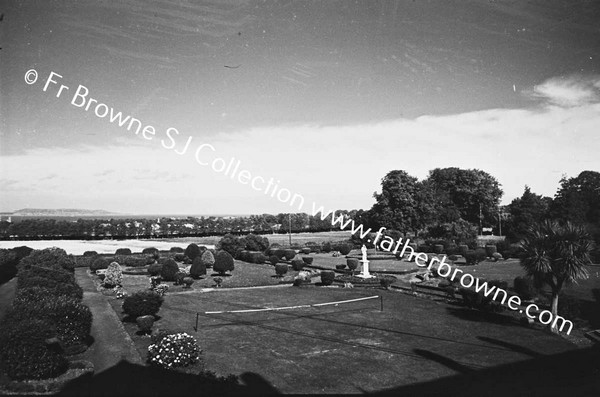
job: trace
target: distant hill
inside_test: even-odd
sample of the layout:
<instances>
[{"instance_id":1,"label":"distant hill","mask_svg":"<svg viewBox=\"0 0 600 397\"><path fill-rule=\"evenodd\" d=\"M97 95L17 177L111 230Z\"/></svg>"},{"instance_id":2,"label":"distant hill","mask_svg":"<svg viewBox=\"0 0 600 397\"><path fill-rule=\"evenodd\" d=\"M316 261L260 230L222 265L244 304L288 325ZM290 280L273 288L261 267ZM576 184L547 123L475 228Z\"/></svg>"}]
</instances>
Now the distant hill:
<instances>
[{"instance_id":1,"label":"distant hill","mask_svg":"<svg viewBox=\"0 0 600 397\"><path fill-rule=\"evenodd\" d=\"M18 210L6 215L17 216L39 216L58 217L65 216L63 217L86 216L98 216L115 215L119 215L121 214L106 211L104 210L97 210L75 209L35 209L27 208Z\"/></svg>"}]
</instances>

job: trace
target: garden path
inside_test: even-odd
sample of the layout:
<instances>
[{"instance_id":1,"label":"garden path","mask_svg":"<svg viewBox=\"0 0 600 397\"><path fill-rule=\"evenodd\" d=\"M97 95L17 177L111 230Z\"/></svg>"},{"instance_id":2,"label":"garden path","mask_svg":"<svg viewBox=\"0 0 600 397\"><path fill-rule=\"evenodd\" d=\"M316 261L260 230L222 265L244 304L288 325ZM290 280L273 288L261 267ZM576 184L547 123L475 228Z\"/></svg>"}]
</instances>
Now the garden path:
<instances>
[{"instance_id":1,"label":"garden path","mask_svg":"<svg viewBox=\"0 0 600 397\"><path fill-rule=\"evenodd\" d=\"M87 271L87 268L76 268L75 273L76 279L78 283L82 288L84 292L83 299L83 303L89 307L93 316L91 335L94 339L94 342L85 353L85 358L93 363L95 368L95 373L98 373L115 365L121 361L124 360L134 364L144 364L133 342L124 327L120 319L107 301L108 298L98 291Z\"/></svg>"}]
</instances>

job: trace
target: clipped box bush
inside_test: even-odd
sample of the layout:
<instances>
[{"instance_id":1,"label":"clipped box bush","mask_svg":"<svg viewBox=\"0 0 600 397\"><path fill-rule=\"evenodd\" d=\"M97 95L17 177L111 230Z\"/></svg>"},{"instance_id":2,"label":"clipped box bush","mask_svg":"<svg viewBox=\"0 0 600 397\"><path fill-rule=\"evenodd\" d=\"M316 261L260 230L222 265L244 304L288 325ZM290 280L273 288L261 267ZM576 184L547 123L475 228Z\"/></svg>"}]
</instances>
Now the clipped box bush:
<instances>
[{"instance_id":1,"label":"clipped box bush","mask_svg":"<svg viewBox=\"0 0 600 397\"><path fill-rule=\"evenodd\" d=\"M108 258L100 257L99 257L94 260L93 261L90 266L90 270L95 273L97 270L101 270L109 268L108 267L108 266L111 262Z\"/></svg>"},{"instance_id":2,"label":"clipped box bush","mask_svg":"<svg viewBox=\"0 0 600 397\"><path fill-rule=\"evenodd\" d=\"M359 260L355 258L347 258L346 260L346 264L349 269L349 270L354 271L359 267Z\"/></svg>"},{"instance_id":3,"label":"clipped box bush","mask_svg":"<svg viewBox=\"0 0 600 397\"><path fill-rule=\"evenodd\" d=\"M286 264L275 264L275 271L277 276L282 277L287 273L288 269L288 265Z\"/></svg>"},{"instance_id":4,"label":"clipped box bush","mask_svg":"<svg viewBox=\"0 0 600 397\"><path fill-rule=\"evenodd\" d=\"M197 256L194 260L191 266L190 271L190 275L191 277L196 279L207 274L207 269L205 264L203 261L201 256Z\"/></svg>"},{"instance_id":5,"label":"clipped box bush","mask_svg":"<svg viewBox=\"0 0 600 397\"><path fill-rule=\"evenodd\" d=\"M301 249L301 253L305 255L307 255L311 253L311 248L307 247L305 247Z\"/></svg>"},{"instance_id":6,"label":"clipped box bush","mask_svg":"<svg viewBox=\"0 0 600 397\"><path fill-rule=\"evenodd\" d=\"M436 254L442 254L444 251L444 246L441 244L435 244L433 247L433 252Z\"/></svg>"},{"instance_id":7,"label":"clipped box bush","mask_svg":"<svg viewBox=\"0 0 600 397\"><path fill-rule=\"evenodd\" d=\"M142 254L154 256L154 259L158 259L160 255L159 251L157 248L153 247L147 247L149 248L145 248L142 250Z\"/></svg>"},{"instance_id":8,"label":"clipped box bush","mask_svg":"<svg viewBox=\"0 0 600 397\"><path fill-rule=\"evenodd\" d=\"M346 243L342 243L337 246L337 250L339 251L341 255L348 255L351 251L352 247L348 244Z\"/></svg>"},{"instance_id":9,"label":"clipped box bush","mask_svg":"<svg viewBox=\"0 0 600 397\"><path fill-rule=\"evenodd\" d=\"M328 242L323 243L321 249L323 252L327 253L331 252L333 248L331 243L327 241Z\"/></svg>"},{"instance_id":10,"label":"clipped box bush","mask_svg":"<svg viewBox=\"0 0 600 397\"><path fill-rule=\"evenodd\" d=\"M464 257L469 250L469 249L468 245L464 244L460 244L458 247L458 251L460 255Z\"/></svg>"},{"instance_id":11,"label":"clipped box bush","mask_svg":"<svg viewBox=\"0 0 600 397\"><path fill-rule=\"evenodd\" d=\"M468 251L465 255L466 264L469 265L475 265L485 260L487 257L486 253L484 249L475 249L477 250L472 250Z\"/></svg>"},{"instance_id":12,"label":"clipped box bush","mask_svg":"<svg viewBox=\"0 0 600 397\"><path fill-rule=\"evenodd\" d=\"M188 257L192 261L201 255L200 249L197 244L191 242L185 250L184 255Z\"/></svg>"},{"instance_id":13,"label":"clipped box bush","mask_svg":"<svg viewBox=\"0 0 600 397\"><path fill-rule=\"evenodd\" d=\"M279 262L279 257L278 257L275 255L271 255L269 258L269 262L274 266L278 264Z\"/></svg>"},{"instance_id":14,"label":"clipped box bush","mask_svg":"<svg viewBox=\"0 0 600 397\"><path fill-rule=\"evenodd\" d=\"M273 250L273 255L277 256L281 261L284 257L285 259L285 251L287 250L280 248L276 248L278 249Z\"/></svg>"},{"instance_id":15,"label":"clipped box bush","mask_svg":"<svg viewBox=\"0 0 600 397\"><path fill-rule=\"evenodd\" d=\"M284 252L284 257L287 259L285 260L291 261L296 255L296 251L293 249L285 249Z\"/></svg>"},{"instance_id":16,"label":"clipped box bush","mask_svg":"<svg viewBox=\"0 0 600 397\"><path fill-rule=\"evenodd\" d=\"M163 265L157 262L154 263L149 265L147 272L152 276L158 276L162 271L162 269Z\"/></svg>"},{"instance_id":17,"label":"clipped box bush","mask_svg":"<svg viewBox=\"0 0 600 397\"><path fill-rule=\"evenodd\" d=\"M13 380L45 379L56 377L66 371L68 367L68 361L64 356L48 347L46 340L55 336L52 324L46 320L42 320L34 318L27 318L20 321L1 321L0 326L0 361L3 371Z\"/></svg>"},{"instance_id":18,"label":"clipped box bush","mask_svg":"<svg viewBox=\"0 0 600 397\"><path fill-rule=\"evenodd\" d=\"M305 262L301 259L294 259L291 261L292 269L296 271L301 271L303 268L305 264Z\"/></svg>"},{"instance_id":19,"label":"clipped box bush","mask_svg":"<svg viewBox=\"0 0 600 397\"><path fill-rule=\"evenodd\" d=\"M302 257L302 259L303 260L305 264L310 265L313 263L314 258L313 257L309 257L306 256Z\"/></svg>"},{"instance_id":20,"label":"clipped box bush","mask_svg":"<svg viewBox=\"0 0 600 397\"><path fill-rule=\"evenodd\" d=\"M184 253L185 251L186 250L181 247L171 247L170 250L170 252L175 253Z\"/></svg>"},{"instance_id":21,"label":"clipped box bush","mask_svg":"<svg viewBox=\"0 0 600 397\"><path fill-rule=\"evenodd\" d=\"M325 270L323 272L322 270L320 274L321 278L321 283L326 286L332 284L335 278L335 271Z\"/></svg>"},{"instance_id":22,"label":"clipped box bush","mask_svg":"<svg viewBox=\"0 0 600 397\"><path fill-rule=\"evenodd\" d=\"M174 256L174 260L180 262L185 262L186 258L187 258L184 253L176 253Z\"/></svg>"},{"instance_id":23,"label":"clipped box bush","mask_svg":"<svg viewBox=\"0 0 600 397\"><path fill-rule=\"evenodd\" d=\"M83 257L91 257L96 256L99 254L95 251L86 251L83 253Z\"/></svg>"},{"instance_id":24,"label":"clipped box bush","mask_svg":"<svg viewBox=\"0 0 600 397\"><path fill-rule=\"evenodd\" d=\"M344 264L337 264L339 265L335 265L336 269L338 270L342 270L346 268L346 265Z\"/></svg>"},{"instance_id":25,"label":"clipped box bush","mask_svg":"<svg viewBox=\"0 0 600 397\"><path fill-rule=\"evenodd\" d=\"M122 285L122 271L120 265L116 262L112 262L108 267L106 271L104 280L103 281L104 286L110 288Z\"/></svg>"},{"instance_id":26,"label":"clipped box bush","mask_svg":"<svg viewBox=\"0 0 600 397\"><path fill-rule=\"evenodd\" d=\"M209 250L206 250L202 253L201 258L202 262L205 266L207 268L211 268L214 266L215 260L214 254Z\"/></svg>"},{"instance_id":27,"label":"clipped box bush","mask_svg":"<svg viewBox=\"0 0 600 397\"><path fill-rule=\"evenodd\" d=\"M185 277L183 280L184 288L189 289L193 285L194 281L194 279L190 277Z\"/></svg>"},{"instance_id":28,"label":"clipped box bush","mask_svg":"<svg viewBox=\"0 0 600 397\"><path fill-rule=\"evenodd\" d=\"M132 253L131 249L127 248L119 248L115 251L115 255L131 255Z\"/></svg>"},{"instance_id":29,"label":"clipped box bush","mask_svg":"<svg viewBox=\"0 0 600 397\"><path fill-rule=\"evenodd\" d=\"M138 291L129 296L125 297L122 307L125 313L132 318L135 318L146 315L156 315L160 309L164 299L157 293L153 291Z\"/></svg>"},{"instance_id":30,"label":"clipped box bush","mask_svg":"<svg viewBox=\"0 0 600 397\"><path fill-rule=\"evenodd\" d=\"M217 252L215 259L215 262L213 267L219 274L224 275L228 271L234 271L234 260L232 256L227 252L222 250Z\"/></svg>"},{"instance_id":31,"label":"clipped box bush","mask_svg":"<svg viewBox=\"0 0 600 397\"><path fill-rule=\"evenodd\" d=\"M175 281L175 276L178 271L179 273L179 267L175 261L176 260L170 259L172 258L168 258L162 262L162 268L160 274L163 280L166 281Z\"/></svg>"}]
</instances>

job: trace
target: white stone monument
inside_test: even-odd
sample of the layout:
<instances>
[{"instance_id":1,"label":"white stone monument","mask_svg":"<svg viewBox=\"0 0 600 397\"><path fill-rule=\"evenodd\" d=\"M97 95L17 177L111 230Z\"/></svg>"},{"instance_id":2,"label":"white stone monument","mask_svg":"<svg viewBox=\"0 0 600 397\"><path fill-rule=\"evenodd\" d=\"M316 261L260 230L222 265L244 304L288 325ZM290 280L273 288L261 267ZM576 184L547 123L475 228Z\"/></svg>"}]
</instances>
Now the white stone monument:
<instances>
[{"instance_id":1,"label":"white stone monument","mask_svg":"<svg viewBox=\"0 0 600 397\"><path fill-rule=\"evenodd\" d=\"M369 262L367 259L367 249L365 245L363 244L361 248L362 256L362 260L359 262L362 262L362 268L361 273L357 275L357 277L364 278L371 278L376 277L369 273Z\"/></svg>"}]
</instances>

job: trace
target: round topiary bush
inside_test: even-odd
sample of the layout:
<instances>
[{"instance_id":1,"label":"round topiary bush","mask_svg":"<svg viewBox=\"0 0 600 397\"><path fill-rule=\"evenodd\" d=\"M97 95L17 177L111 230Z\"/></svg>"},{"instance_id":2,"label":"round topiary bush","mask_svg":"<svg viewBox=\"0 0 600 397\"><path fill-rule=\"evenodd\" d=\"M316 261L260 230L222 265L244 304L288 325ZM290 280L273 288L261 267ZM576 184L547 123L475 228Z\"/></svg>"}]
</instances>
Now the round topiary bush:
<instances>
[{"instance_id":1,"label":"round topiary bush","mask_svg":"<svg viewBox=\"0 0 600 397\"><path fill-rule=\"evenodd\" d=\"M171 369L181 367L186 367L198 363L201 359L202 352L195 339L191 336L185 333L178 333L165 336L156 343L152 344L148 347L148 361L151 365L161 367L167 369Z\"/></svg>"},{"instance_id":2,"label":"round topiary bush","mask_svg":"<svg viewBox=\"0 0 600 397\"><path fill-rule=\"evenodd\" d=\"M86 251L83 253L83 257L91 257L96 256L99 254L95 251Z\"/></svg>"},{"instance_id":3,"label":"round topiary bush","mask_svg":"<svg viewBox=\"0 0 600 397\"><path fill-rule=\"evenodd\" d=\"M119 248L115 251L115 255L131 255L132 253L131 249L127 248Z\"/></svg>"},{"instance_id":4,"label":"round topiary bush","mask_svg":"<svg viewBox=\"0 0 600 397\"><path fill-rule=\"evenodd\" d=\"M286 264L275 264L275 271L277 276L282 277L287 273L288 269L288 265Z\"/></svg>"},{"instance_id":5,"label":"round topiary bush","mask_svg":"<svg viewBox=\"0 0 600 397\"><path fill-rule=\"evenodd\" d=\"M285 260L291 261L296 255L296 251L292 249L285 249L284 252L284 257L287 259Z\"/></svg>"},{"instance_id":6,"label":"round topiary bush","mask_svg":"<svg viewBox=\"0 0 600 397\"><path fill-rule=\"evenodd\" d=\"M347 266L351 271L355 271L358 268L359 264L359 260L355 258L346 258Z\"/></svg>"},{"instance_id":7,"label":"round topiary bush","mask_svg":"<svg viewBox=\"0 0 600 397\"><path fill-rule=\"evenodd\" d=\"M149 265L148 269L148 273L152 276L157 276L161 273L163 265L159 263L155 262L155 263Z\"/></svg>"},{"instance_id":8,"label":"round topiary bush","mask_svg":"<svg viewBox=\"0 0 600 397\"><path fill-rule=\"evenodd\" d=\"M222 250L218 251L215 258L214 269L216 271L223 276L227 271L234 271L234 260L232 256L227 252Z\"/></svg>"},{"instance_id":9,"label":"round topiary bush","mask_svg":"<svg viewBox=\"0 0 600 397\"><path fill-rule=\"evenodd\" d=\"M320 274L321 278L321 283L326 286L332 284L335 278L335 271L325 270L323 272L322 270Z\"/></svg>"},{"instance_id":10,"label":"round topiary bush","mask_svg":"<svg viewBox=\"0 0 600 397\"><path fill-rule=\"evenodd\" d=\"M495 261L502 260L503 258L501 254L497 252L494 252L492 255L492 257Z\"/></svg>"},{"instance_id":11,"label":"round topiary bush","mask_svg":"<svg viewBox=\"0 0 600 397\"><path fill-rule=\"evenodd\" d=\"M327 241L328 242L323 243L321 248L323 252L328 253L332 251L332 245L331 243Z\"/></svg>"},{"instance_id":12,"label":"round topiary bush","mask_svg":"<svg viewBox=\"0 0 600 397\"><path fill-rule=\"evenodd\" d=\"M206 266L202 259L203 258L199 256L194 259L192 266L191 264L190 273L191 277L196 279L207 274L207 271Z\"/></svg>"},{"instance_id":13,"label":"round topiary bush","mask_svg":"<svg viewBox=\"0 0 600 397\"><path fill-rule=\"evenodd\" d=\"M196 258L201 255L200 249L197 244L193 243L189 244L184 253L188 258L193 261Z\"/></svg>"},{"instance_id":14,"label":"round topiary bush","mask_svg":"<svg viewBox=\"0 0 600 397\"><path fill-rule=\"evenodd\" d=\"M301 271L303 268L305 264L305 262L301 259L294 259L291 261L292 269L296 271Z\"/></svg>"},{"instance_id":15,"label":"round topiary bush","mask_svg":"<svg viewBox=\"0 0 600 397\"><path fill-rule=\"evenodd\" d=\"M103 281L104 287L111 288L122 285L122 271L120 265L116 262L112 262L108 267L106 271L104 280Z\"/></svg>"},{"instance_id":16,"label":"round topiary bush","mask_svg":"<svg viewBox=\"0 0 600 397\"><path fill-rule=\"evenodd\" d=\"M275 255L271 255L269 258L269 262L274 266L278 264L279 262L279 257Z\"/></svg>"},{"instance_id":17,"label":"round topiary bush","mask_svg":"<svg viewBox=\"0 0 600 397\"><path fill-rule=\"evenodd\" d=\"M46 344L46 340L55 336L54 327L50 321L33 318L27 318L19 321L2 321L0 328L0 361L3 371L13 380L44 379L56 377L66 371L68 367L68 360L61 354L53 350Z\"/></svg>"},{"instance_id":18,"label":"round topiary bush","mask_svg":"<svg viewBox=\"0 0 600 397\"><path fill-rule=\"evenodd\" d=\"M107 258L101 257L99 257L94 260L93 261L90 266L90 270L94 273L98 270L100 270L107 269L109 264L111 263Z\"/></svg>"},{"instance_id":19,"label":"round topiary bush","mask_svg":"<svg viewBox=\"0 0 600 397\"><path fill-rule=\"evenodd\" d=\"M307 255L311 253L311 249L309 247L305 247L301 249L301 253L305 255Z\"/></svg>"},{"instance_id":20,"label":"round topiary bush","mask_svg":"<svg viewBox=\"0 0 600 397\"><path fill-rule=\"evenodd\" d=\"M341 255L348 255L351 251L351 247L349 244L343 243L337 247L337 249Z\"/></svg>"},{"instance_id":21,"label":"round topiary bush","mask_svg":"<svg viewBox=\"0 0 600 397\"><path fill-rule=\"evenodd\" d=\"M175 261L174 259L168 258L163 262L162 267L160 274L161 276L164 281L175 281L175 276L178 271L179 273L179 267Z\"/></svg>"},{"instance_id":22,"label":"round topiary bush","mask_svg":"<svg viewBox=\"0 0 600 397\"><path fill-rule=\"evenodd\" d=\"M146 315L156 315L160 309L163 299L160 295L153 291L139 291L129 296L125 297L122 307L125 313L132 318L135 318Z\"/></svg>"},{"instance_id":23,"label":"round topiary bush","mask_svg":"<svg viewBox=\"0 0 600 397\"><path fill-rule=\"evenodd\" d=\"M170 252L175 253L184 253L185 250L181 247L171 247L170 250Z\"/></svg>"},{"instance_id":24,"label":"round topiary bush","mask_svg":"<svg viewBox=\"0 0 600 397\"><path fill-rule=\"evenodd\" d=\"M314 258L313 257L309 257L306 256L302 257L302 259L303 260L305 264L309 265L313 263Z\"/></svg>"},{"instance_id":25,"label":"round topiary bush","mask_svg":"<svg viewBox=\"0 0 600 397\"><path fill-rule=\"evenodd\" d=\"M154 256L157 260L159 256L159 251L157 248L151 247L147 247L149 248L145 248L142 250L142 254Z\"/></svg>"},{"instance_id":26,"label":"round topiary bush","mask_svg":"<svg viewBox=\"0 0 600 397\"><path fill-rule=\"evenodd\" d=\"M206 268L211 268L213 267L215 262L215 258L212 252L208 250L206 250L202 253L201 258L203 264L204 264Z\"/></svg>"}]
</instances>

